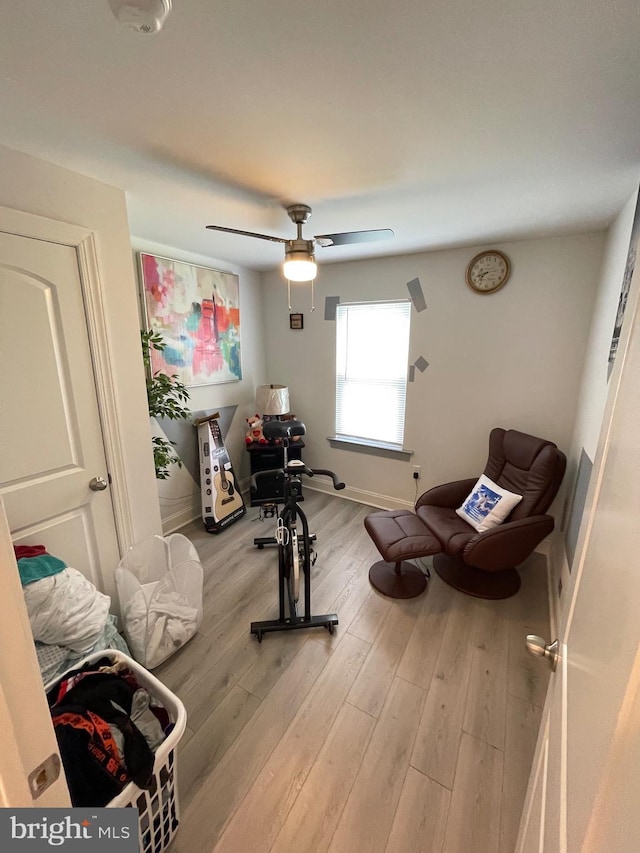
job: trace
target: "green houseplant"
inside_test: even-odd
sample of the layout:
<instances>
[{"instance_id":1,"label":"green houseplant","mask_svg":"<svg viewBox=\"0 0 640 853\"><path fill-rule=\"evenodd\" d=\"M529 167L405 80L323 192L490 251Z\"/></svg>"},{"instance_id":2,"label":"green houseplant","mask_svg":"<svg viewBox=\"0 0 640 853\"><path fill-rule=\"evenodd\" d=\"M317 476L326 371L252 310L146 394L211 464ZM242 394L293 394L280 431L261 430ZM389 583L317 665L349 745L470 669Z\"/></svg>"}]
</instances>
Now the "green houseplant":
<instances>
[{"instance_id":1,"label":"green houseplant","mask_svg":"<svg viewBox=\"0 0 640 853\"><path fill-rule=\"evenodd\" d=\"M162 352L166 348L166 343L160 334L148 329L142 329L141 336L143 359L146 370L146 385L149 415L153 417L168 418L172 420L190 420L191 411L184 405L190 398L189 392L184 384L179 381L176 374L169 375L160 371L153 371L151 363L151 350ZM170 475L170 465L177 464L180 468L182 464L174 449L176 443L155 435L152 440L156 479L167 479Z\"/></svg>"}]
</instances>

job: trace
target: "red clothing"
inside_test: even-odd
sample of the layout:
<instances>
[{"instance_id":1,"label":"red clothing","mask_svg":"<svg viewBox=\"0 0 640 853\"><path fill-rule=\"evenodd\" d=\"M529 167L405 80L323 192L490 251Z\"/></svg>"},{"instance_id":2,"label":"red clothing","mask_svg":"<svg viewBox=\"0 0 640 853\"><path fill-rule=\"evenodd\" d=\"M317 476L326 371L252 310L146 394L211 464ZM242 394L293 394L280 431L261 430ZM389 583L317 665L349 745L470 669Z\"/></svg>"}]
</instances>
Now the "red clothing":
<instances>
[{"instance_id":1,"label":"red clothing","mask_svg":"<svg viewBox=\"0 0 640 853\"><path fill-rule=\"evenodd\" d=\"M44 545L35 545L33 546L14 546L14 549L16 560L23 558L28 558L46 555L48 554Z\"/></svg>"}]
</instances>

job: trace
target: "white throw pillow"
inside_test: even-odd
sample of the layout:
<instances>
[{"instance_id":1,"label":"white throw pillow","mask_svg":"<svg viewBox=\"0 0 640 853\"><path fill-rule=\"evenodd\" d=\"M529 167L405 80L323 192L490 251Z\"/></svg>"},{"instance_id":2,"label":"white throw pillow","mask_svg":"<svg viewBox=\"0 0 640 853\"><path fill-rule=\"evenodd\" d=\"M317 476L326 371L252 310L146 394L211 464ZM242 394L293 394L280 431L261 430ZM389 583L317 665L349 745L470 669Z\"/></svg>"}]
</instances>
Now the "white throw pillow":
<instances>
[{"instance_id":1,"label":"white throw pillow","mask_svg":"<svg viewBox=\"0 0 640 853\"><path fill-rule=\"evenodd\" d=\"M522 500L522 496L511 492L499 486L483 473L477 481L469 495L465 500L460 508L456 509L456 513L479 532L484 532L502 523L517 504Z\"/></svg>"}]
</instances>

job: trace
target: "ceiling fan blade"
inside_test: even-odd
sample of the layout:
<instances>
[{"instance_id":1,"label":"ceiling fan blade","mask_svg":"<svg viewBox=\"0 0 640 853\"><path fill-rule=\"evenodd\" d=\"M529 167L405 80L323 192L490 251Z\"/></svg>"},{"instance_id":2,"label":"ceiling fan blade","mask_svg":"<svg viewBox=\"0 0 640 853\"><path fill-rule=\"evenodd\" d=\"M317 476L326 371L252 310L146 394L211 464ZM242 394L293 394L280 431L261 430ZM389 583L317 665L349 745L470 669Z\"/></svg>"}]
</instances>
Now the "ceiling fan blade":
<instances>
[{"instance_id":1,"label":"ceiling fan blade","mask_svg":"<svg viewBox=\"0 0 640 853\"><path fill-rule=\"evenodd\" d=\"M241 230L221 226L211 225L206 225L207 229L220 231L243 236L247 236L280 243L284 243L289 242L284 238L282 238Z\"/></svg>"},{"instance_id":2,"label":"ceiling fan blade","mask_svg":"<svg viewBox=\"0 0 640 853\"><path fill-rule=\"evenodd\" d=\"M374 230L348 232L315 236L315 240L321 245L326 247L338 245L345 245L393 238L394 234L393 230L389 229L378 229Z\"/></svg>"}]
</instances>

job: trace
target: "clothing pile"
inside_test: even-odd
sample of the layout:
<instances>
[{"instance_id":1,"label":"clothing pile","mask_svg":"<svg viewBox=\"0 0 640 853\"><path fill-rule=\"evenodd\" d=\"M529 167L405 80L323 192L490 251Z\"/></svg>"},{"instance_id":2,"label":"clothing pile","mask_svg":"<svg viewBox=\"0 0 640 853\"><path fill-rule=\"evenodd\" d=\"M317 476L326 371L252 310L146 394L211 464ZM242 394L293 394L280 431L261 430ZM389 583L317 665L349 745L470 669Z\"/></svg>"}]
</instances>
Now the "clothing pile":
<instances>
[{"instance_id":1,"label":"clothing pile","mask_svg":"<svg viewBox=\"0 0 640 853\"><path fill-rule=\"evenodd\" d=\"M119 634L115 617L109 613L111 600L77 570L67 566L64 561L47 553L44 545L14 547L22 586L43 680L48 682L77 663L89 653L115 647L128 654L127 645Z\"/></svg>"},{"instance_id":2,"label":"clothing pile","mask_svg":"<svg viewBox=\"0 0 640 853\"><path fill-rule=\"evenodd\" d=\"M139 686L134 675L123 662L104 658L69 673L49 692L47 697L73 806L106 806L131 780L142 789L151 790L154 784L154 752L173 728L166 710L155 703L149 693Z\"/></svg>"}]
</instances>

